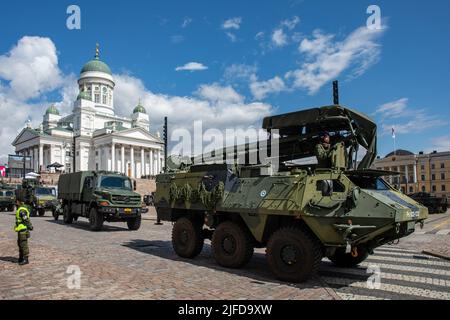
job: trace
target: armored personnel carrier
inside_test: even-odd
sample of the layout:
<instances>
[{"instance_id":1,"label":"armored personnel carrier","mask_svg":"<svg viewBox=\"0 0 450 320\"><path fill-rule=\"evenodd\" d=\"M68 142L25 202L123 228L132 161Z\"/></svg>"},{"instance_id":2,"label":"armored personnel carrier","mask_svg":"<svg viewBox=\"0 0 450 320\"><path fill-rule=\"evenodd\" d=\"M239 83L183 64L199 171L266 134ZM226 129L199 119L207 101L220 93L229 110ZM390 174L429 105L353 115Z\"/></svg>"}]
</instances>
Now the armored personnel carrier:
<instances>
[{"instance_id":1,"label":"armored personnel carrier","mask_svg":"<svg viewBox=\"0 0 450 320\"><path fill-rule=\"evenodd\" d=\"M202 164L186 165L185 161L177 168L156 176L155 208L159 219L173 222L172 243L175 251L180 257L193 258L201 252L205 239L210 239L214 258L221 266L236 268L244 266L251 258L255 248L265 247L268 264L275 277L283 281L298 282L307 280L317 269L323 257L327 257L338 266L351 267L361 263L378 247L414 233L417 224L421 225L428 216L427 208L398 191L381 177L392 173L369 169L376 156L377 126L369 117L351 109L336 104L334 105L268 117L263 120L263 127L268 133L268 154L277 156L258 159L257 165L220 163L208 164L210 158L202 156ZM330 137L332 147L330 151L330 166L325 168L303 160L315 157L315 148L320 142L320 136L325 130ZM241 156L237 150L241 149L246 159L260 149L261 143L252 143L240 148L217 150L214 155L234 153L231 159ZM365 153L361 160L357 152L363 148ZM278 153L274 149L273 145L278 145ZM279 170L273 170L275 163Z\"/></svg>"}]
</instances>

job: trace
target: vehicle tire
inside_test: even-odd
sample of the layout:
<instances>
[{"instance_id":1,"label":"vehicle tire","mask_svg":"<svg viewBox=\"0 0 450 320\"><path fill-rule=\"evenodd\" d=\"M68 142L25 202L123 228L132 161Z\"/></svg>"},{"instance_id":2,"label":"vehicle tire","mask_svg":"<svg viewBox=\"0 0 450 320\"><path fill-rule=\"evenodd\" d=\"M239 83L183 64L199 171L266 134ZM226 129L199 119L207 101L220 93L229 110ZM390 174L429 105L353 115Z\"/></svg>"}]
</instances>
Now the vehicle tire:
<instances>
[{"instance_id":1,"label":"vehicle tire","mask_svg":"<svg viewBox=\"0 0 450 320\"><path fill-rule=\"evenodd\" d=\"M182 217L177 220L172 230L172 245L174 250L178 256L185 258L193 258L200 254L203 248L204 240L202 229L202 225L185 217Z\"/></svg>"},{"instance_id":2,"label":"vehicle tire","mask_svg":"<svg viewBox=\"0 0 450 320\"><path fill-rule=\"evenodd\" d=\"M36 217L37 216L36 212L38 211L36 209L32 208L30 213L30 217Z\"/></svg>"},{"instance_id":3,"label":"vehicle tire","mask_svg":"<svg viewBox=\"0 0 450 320\"><path fill-rule=\"evenodd\" d=\"M253 240L251 235L245 226L231 221L227 221L220 224L213 233L211 245L214 257L217 263L222 266L230 268L238 268L242 267L250 261L254 251Z\"/></svg>"},{"instance_id":4,"label":"vehicle tire","mask_svg":"<svg viewBox=\"0 0 450 320\"><path fill-rule=\"evenodd\" d=\"M367 248L362 246L358 246L360 247L357 247L358 256L357 257L353 257L350 253L345 253L345 248L338 248L333 255L328 257L328 259L332 261L336 266L344 268L349 268L357 266L358 264L362 262L367 258L369 254Z\"/></svg>"},{"instance_id":5,"label":"vehicle tire","mask_svg":"<svg viewBox=\"0 0 450 320\"><path fill-rule=\"evenodd\" d=\"M13 204L11 207L10 205L7 209L8 211L13 212L15 211L15 207Z\"/></svg>"},{"instance_id":6,"label":"vehicle tire","mask_svg":"<svg viewBox=\"0 0 450 320\"><path fill-rule=\"evenodd\" d=\"M313 275L317 270L322 258L322 249L319 241L306 231L299 228L291 227L288 227L279 229L273 233L268 242L266 252L267 261L270 269L278 280L290 282L301 282L305 281Z\"/></svg>"},{"instance_id":7,"label":"vehicle tire","mask_svg":"<svg viewBox=\"0 0 450 320\"><path fill-rule=\"evenodd\" d=\"M97 211L98 210L94 207L90 209L89 220L90 227L92 231L100 231L102 228L104 220L103 214Z\"/></svg>"},{"instance_id":8,"label":"vehicle tire","mask_svg":"<svg viewBox=\"0 0 450 320\"><path fill-rule=\"evenodd\" d=\"M141 215L138 216L133 218L129 218L127 221L127 225L129 229L134 231L139 229L141 225Z\"/></svg>"},{"instance_id":9,"label":"vehicle tire","mask_svg":"<svg viewBox=\"0 0 450 320\"><path fill-rule=\"evenodd\" d=\"M72 224L73 220L73 215L70 208L69 204L65 204L63 210L63 220L65 224Z\"/></svg>"},{"instance_id":10,"label":"vehicle tire","mask_svg":"<svg viewBox=\"0 0 450 320\"><path fill-rule=\"evenodd\" d=\"M38 209L38 214L41 218L42 217L45 215L45 210L43 209Z\"/></svg>"}]
</instances>

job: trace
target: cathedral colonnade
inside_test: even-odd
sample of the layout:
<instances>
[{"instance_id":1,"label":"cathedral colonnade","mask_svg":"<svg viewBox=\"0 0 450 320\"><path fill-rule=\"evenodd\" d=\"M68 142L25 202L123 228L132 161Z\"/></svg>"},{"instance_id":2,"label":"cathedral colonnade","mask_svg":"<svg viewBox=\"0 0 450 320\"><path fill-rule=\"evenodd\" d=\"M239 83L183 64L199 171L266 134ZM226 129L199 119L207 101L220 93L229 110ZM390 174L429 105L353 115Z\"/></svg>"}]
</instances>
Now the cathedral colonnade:
<instances>
[{"instance_id":1,"label":"cathedral colonnade","mask_svg":"<svg viewBox=\"0 0 450 320\"><path fill-rule=\"evenodd\" d=\"M156 148L130 145L121 143L111 143L109 144L99 145L94 147L95 161L95 168L88 168L92 170L99 170L119 172L133 178L139 178L147 176L154 176L163 171L164 162L162 148Z\"/></svg>"}]
</instances>

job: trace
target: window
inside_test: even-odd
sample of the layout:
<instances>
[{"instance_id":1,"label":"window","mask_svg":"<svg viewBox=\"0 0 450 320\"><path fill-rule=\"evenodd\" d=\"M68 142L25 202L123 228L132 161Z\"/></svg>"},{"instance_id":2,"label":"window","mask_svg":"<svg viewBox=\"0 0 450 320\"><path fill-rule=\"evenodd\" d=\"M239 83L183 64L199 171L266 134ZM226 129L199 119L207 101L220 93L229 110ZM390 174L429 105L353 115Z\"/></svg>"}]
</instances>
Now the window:
<instances>
[{"instance_id":1,"label":"window","mask_svg":"<svg viewBox=\"0 0 450 320\"><path fill-rule=\"evenodd\" d=\"M99 169L99 166L97 162L96 164L96 171L100 170Z\"/></svg>"},{"instance_id":2,"label":"window","mask_svg":"<svg viewBox=\"0 0 450 320\"><path fill-rule=\"evenodd\" d=\"M102 98L102 102L103 104L107 104L107 95L104 94Z\"/></svg>"},{"instance_id":3,"label":"window","mask_svg":"<svg viewBox=\"0 0 450 320\"><path fill-rule=\"evenodd\" d=\"M446 186L445 185L441 185L441 191L446 191Z\"/></svg>"},{"instance_id":4,"label":"window","mask_svg":"<svg viewBox=\"0 0 450 320\"><path fill-rule=\"evenodd\" d=\"M445 173L441 173L441 180L445 180Z\"/></svg>"},{"instance_id":5,"label":"window","mask_svg":"<svg viewBox=\"0 0 450 320\"><path fill-rule=\"evenodd\" d=\"M425 175L421 175L421 180L424 181L425 181Z\"/></svg>"},{"instance_id":6,"label":"window","mask_svg":"<svg viewBox=\"0 0 450 320\"><path fill-rule=\"evenodd\" d=\"M436 187L434 184L432 187L432 191L435 192L436 192Z\"/></svg>"},{"instance_id":7,"label":"window","mask_svg":"<svg viewBox=\"0 0 450 320\"><path fill-rule=\"evenodd\" d=\"M441 169L445 168L445 164L443 163L441 163L440 166Z\"/></svg>"},{"instance_id":8,"label":"window","mask_svg":"<svg viewBox=\"0 0 450 320\"><path fill-rule=\"evenodd\" d=\"M96 154L97 157L99 154L97 150L95 154Z\"/></svg>"},{"instance_id":9,"label":"window","mask_svg":"<svg viewBox=\"0 0 450 320\"><path fill-rule=\"evenodd\" d=\"M436 169L435 168L435 164L432 164L431 167L432 170Z\"/></svg>"},{"instance_id":10,"label":"window","mask_svg":"<svg viewBox=\"0 0 450 320\"><path fill-rule=\"evenodd\" d=\"M436 180L436 178L435 174L432 174L432 176L431 180L434 180L432 181Z\"/></svg>"},{"instance_id":11,"label":"window","mask_svg":"<svg viewBox=\"0 0 450 320\"><path fill-rule=\"evenodd\" d=\"M413 193L414 189L413 191L413 187L409 187L409 193Z\"/></svg>"},{"instance_id":12,"label":"window","mask_svg":"<svg viewBox=\"0 0 450 320\"><path fill-rule=\"evenodd\" d=\"M420 168L422 169L420 170L425 170L425 166L422 164Z\"/></svg>"},{"instance_id":13,"label":"window","mask_svg":"<svg viewBox=\"0 0 450 320\"><path fill-rule=\"evenodd\" d=\"M130 179L117 176L103 176L105 177L101 177L100 183L100 187L118 189L127 189L131 191L132 187Z\"/></svg>"},{"instance_id":14,"label":"window","mask_svg":"<svg viewBox=\"0 0 450 320\"><path fill-rule=\"evenodd\" d=\"M95 98L94 102L96 103L100 103L100 94L95 94Z\"/></svg>"},{"instance_id":15,"label":"window","mask_svg":"<svg viewBox=\"0 0 450 320\"><path fill-rule=\"evenodd\" d=\"M422 192L425 192L426 190L425 186L422 186L421 189Z\"/></svg>"}]
</instances>

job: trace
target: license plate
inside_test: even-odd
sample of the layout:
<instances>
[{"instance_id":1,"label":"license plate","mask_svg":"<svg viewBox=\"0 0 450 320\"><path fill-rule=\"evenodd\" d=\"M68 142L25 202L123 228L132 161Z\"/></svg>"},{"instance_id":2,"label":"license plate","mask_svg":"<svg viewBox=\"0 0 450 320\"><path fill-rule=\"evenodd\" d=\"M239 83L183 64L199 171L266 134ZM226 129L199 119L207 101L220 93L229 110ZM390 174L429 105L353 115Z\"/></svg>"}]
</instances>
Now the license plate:
<instances>
[{"instance_id":1,"label":"license plate","mask_svg":"<svg viewBox=\"0 0 450 320\"><path fill-rule=\"evenodd\" d=\"M407 225L407 227L408 231L413 230L415 230L415 223L413 220L412 222L408 222Z\"/></svg>"},{"instance_id":2,"label":"license plate","mask_svg":"<svg viewBox=\"0 0 450 320\"><path fill-rule=\"evenodd\" d=\"M126 208L125 207L124 212L128 214L131 213L132 213L132 209L130 208Z\"/></svg>"}]
</instances>

